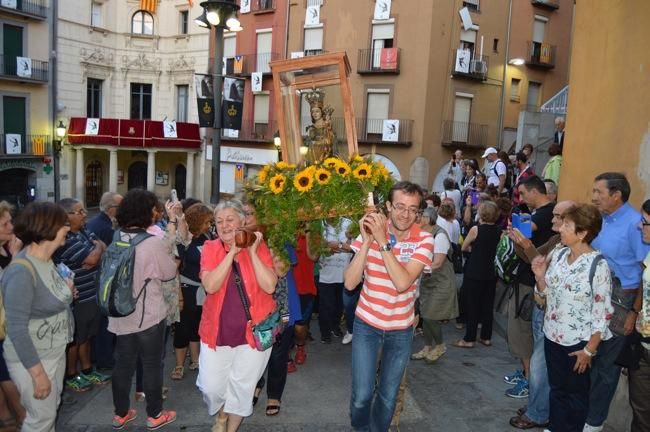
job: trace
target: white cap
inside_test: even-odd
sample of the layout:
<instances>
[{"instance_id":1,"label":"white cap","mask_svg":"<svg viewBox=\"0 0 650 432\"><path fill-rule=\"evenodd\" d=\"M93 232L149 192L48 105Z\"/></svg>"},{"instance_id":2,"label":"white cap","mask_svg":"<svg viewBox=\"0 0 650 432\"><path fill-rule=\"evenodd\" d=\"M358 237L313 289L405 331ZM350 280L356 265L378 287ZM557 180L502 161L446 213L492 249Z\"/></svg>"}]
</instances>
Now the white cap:
<instances>
[{"instance_id":1,"label":"white cap","mask_svg":"<svg viewBox=\"0 0 650 432\"><path fill-rule=\"evenodd\" d=\"M490 147L488 148L487 148L482 156L482 158L486 158L488 155L492 154L496 154L498 153L496 149L494 147Z\"/></svg>"}]
</instances>

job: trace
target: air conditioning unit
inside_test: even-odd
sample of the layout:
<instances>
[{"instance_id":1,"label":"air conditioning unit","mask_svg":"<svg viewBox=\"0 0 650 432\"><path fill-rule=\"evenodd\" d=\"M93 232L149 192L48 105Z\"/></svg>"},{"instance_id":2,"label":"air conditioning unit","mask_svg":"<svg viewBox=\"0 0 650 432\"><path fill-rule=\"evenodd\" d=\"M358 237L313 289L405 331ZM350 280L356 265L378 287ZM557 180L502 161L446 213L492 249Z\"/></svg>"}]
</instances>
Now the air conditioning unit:
<instances>
[{"instance_id":1,"label":"air conditioning unit","mask_svg":"<svg viewBox=\"0 0 650 432\"><path fill-rule=\"evenodd\" d=\"M487 64L485 61L481 60L471 60L470 65L470 73L477 74L486 74L487 72Z\"/></svg>"}]
</instances>

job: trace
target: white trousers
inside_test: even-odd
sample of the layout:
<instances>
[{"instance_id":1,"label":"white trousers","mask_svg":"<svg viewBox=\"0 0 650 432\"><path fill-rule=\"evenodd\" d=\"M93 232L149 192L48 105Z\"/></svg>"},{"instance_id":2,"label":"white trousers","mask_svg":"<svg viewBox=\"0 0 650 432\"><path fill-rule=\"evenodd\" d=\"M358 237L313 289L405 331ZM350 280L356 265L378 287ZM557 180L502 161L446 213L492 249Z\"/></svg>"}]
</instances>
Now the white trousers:
<instances>
[{"instance_id":1,"label":"white trousers","mask_svg":"<svg viewBox=\"0 0 650 432\"><path fill-rule=\"evenodd\" d=\"M215 415L223 406L225 413L246 417L251 415L253 411L252 401L256 385L267 365L271 352L271 347L262 353L247 345L242 345L235 348L218 346L214 349L209 348L207 344L201 342L199 361L199 370L196 385L203 394L203 398L208 407L209 415Z\"/></svg>"},{"instance_id":2,"label":"white trousers","mask_svg":"<svg viewBox=\"0 0 650 432\"><path fill-rule=\"evenodd\" d=\"M16 385L20 395L21 402L26 410L26 417L21 428L21 432L54 432L58 407L60 403L64 380L66 360L65 350L65 346L56 349L60 351L52 354L51 358L41 359L41 363L51 383L51 391L48 397L42 400L38 400L33 397L34 390L33 383L31 376L20 362L8 362L7 366L12 380Z\"/></svg>"}]
</instances>

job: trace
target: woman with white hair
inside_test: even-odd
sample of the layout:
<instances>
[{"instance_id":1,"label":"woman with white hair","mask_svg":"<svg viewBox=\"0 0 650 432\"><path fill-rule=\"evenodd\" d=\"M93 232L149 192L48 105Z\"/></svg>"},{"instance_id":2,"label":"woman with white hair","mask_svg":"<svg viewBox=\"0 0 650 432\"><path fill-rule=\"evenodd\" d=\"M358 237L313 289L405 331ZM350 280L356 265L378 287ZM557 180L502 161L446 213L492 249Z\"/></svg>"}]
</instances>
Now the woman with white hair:
<instances>
[{"instance_id":1,"label":"woman with white hair","mask_svg":"<svg viewBox=\"0 0 650 432\"><path fill-rule=\"evenodd\" d=\"M273 267L273 260L269 250L262 238L262 232L255 232L255 242L247 248L237 247L235 240L235 233L244 226L246 216L242 204L237 200L219 202L215 210L215 216L218 239L204 242L199 276L208 295L204 303L199 332L201 342L197 385L202 392L210 415L218 414L213 430L219 432L235 432L244 418L252 414L252 401L256 385L263 373L271 353L271 348L261 351L256 349L251 326L264 320L275 310L276 304L272 296L277 282L277 277ZM247 298L250 312L251 322L247 319L246 308L243 304L240 289Z\"/></svg>"}]
</instances>

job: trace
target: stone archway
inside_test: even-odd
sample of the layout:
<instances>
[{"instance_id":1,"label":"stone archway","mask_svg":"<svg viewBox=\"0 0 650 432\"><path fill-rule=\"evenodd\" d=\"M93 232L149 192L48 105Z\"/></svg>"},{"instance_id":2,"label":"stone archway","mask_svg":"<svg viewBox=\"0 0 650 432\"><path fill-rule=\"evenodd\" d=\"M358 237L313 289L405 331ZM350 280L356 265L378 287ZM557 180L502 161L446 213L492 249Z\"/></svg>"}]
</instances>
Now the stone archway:
<instances>
[{"instance_id":1,"label":"stone archway","mask_svg":"<svg viewBox=\"0 0 650 432\"><path fill-rule=\"evenodd\" d=\"M128 169L128 189L140 188L145 189L147 188L147 163L140 161L136 161L131 164Z\"/></svg>"}]
</instances>

